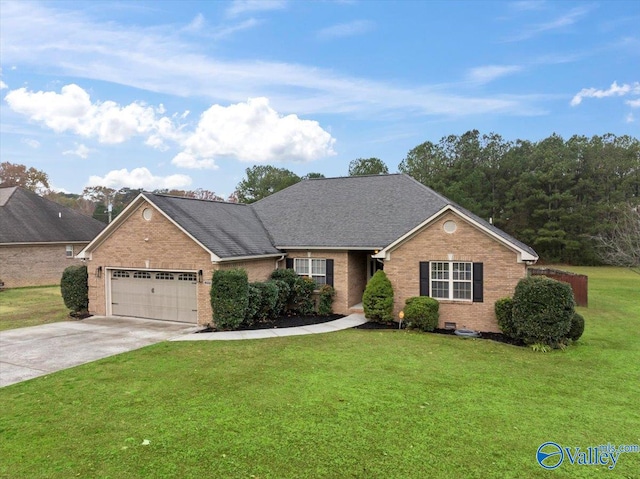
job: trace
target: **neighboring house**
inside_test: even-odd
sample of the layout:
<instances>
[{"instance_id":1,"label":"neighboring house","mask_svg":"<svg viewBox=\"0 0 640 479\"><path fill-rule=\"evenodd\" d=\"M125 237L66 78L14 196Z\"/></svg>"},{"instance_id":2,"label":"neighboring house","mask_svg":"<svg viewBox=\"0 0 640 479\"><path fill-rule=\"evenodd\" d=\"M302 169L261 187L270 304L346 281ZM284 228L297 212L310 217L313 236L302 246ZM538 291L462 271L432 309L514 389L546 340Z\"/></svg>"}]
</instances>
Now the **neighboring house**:
<instances>
[{"instance_id":1,"label":"neighboring house","mask_svg":"<svg viewBox=\"0 0 640 479\"><path fill-rule=\"evenodd\" d=\"M78 255L88 260L90 284L90 309L94 314L126 315L209 324L212 317L209 295L211 276L214 270L239 267L246 269L250 281L266 280L273 269L288 267L320 284L330 283L337 290L333 310L344 315L361 308L362 295L368 280L379 269L384 269L394 288L396 317L409 296L428 295L440 300L440 327L472 328L483 331L498 331L494 310L495 300L512 294L515 286L538 256L531 248L406 175L379 175L305 180L250 205L206 201L142 193Z\"/></svg>"},{"instance_id":2,"label":"neighboring house","mask_svg":"<svg viewBox=\"0 0 640 479\"><path fill-rule=\"evenodd\" d=\"M42 285L59 284L64 270L68 266L82 262L74 257L105 227L103 223L49 200L45 199L30 191L19 187L0 188L0 279L6 288Z\"/></svg>"}]
</instances>

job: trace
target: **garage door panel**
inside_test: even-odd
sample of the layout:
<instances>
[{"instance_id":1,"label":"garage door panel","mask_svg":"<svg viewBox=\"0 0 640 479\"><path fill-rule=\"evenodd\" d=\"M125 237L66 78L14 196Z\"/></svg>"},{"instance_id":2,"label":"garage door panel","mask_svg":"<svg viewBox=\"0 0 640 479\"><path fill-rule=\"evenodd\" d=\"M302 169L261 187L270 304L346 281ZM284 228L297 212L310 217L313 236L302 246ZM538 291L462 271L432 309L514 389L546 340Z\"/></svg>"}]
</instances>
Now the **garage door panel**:
<instances>
[{"instance_id":1,"label":"garage door panel","mask_svg":"<svg viewBox=\"0 0 640 479\"><path fill-rule=\"evenodd\" d=\"M169 272L129 271L114 270L111 275L112 314L117 315L196 323L197 319L197 281L190 281L196 277L193 273Z\"/></svg>"}]
</instances>

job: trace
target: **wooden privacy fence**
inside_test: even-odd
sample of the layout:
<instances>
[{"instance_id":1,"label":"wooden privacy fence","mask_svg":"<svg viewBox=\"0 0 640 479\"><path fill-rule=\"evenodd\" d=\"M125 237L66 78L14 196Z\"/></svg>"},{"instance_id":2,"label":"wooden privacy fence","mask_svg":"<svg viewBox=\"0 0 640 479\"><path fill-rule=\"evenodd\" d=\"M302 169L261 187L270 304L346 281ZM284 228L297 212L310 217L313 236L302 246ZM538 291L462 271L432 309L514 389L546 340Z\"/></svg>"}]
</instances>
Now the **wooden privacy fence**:
<instances>
[{"instance_id":1,"label":"wooden privacy fence","mask_svg":"<svg viewBox=\"0 0 640 479\"><path fill-rule=\"evenodd\" d=\"M573 291L576 304L579 306L588 307L588 276L565 271L547 268L529 268L529 275L541 275L570 284Z\"/></svg>"}]
</instances>

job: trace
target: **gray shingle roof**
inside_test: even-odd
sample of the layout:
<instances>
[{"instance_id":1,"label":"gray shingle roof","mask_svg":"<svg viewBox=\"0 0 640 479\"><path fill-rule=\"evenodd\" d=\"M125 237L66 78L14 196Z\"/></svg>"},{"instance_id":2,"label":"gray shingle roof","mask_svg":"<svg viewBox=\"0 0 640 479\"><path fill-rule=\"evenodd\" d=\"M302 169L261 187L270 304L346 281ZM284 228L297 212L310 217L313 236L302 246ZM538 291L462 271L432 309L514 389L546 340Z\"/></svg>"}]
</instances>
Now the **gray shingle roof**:
<instances>
[{"instance_id":1,"label":"gray shingle roof","mask_svg":"<svg viewBox=\"0 0 640 479\"><path fill-rule=\"evenodd\" d=\"M535 251L504 232L408 176L402 174L305 180L257 202L252 205L278 247L317 247L382 249L413 229L449 204L462 211L509 242L535 255Z\"/></svg>"},{"instance_id":2,"label":"gray shingle roof","mask_svg":"<svg viewBox=\"0 0 640 479\"><path fill-rule=\"evenodd\" d=\"M78 242L91 241L106 225L94 219L54 202L41 197L30 191L17 187L0 188L0 243Z\"/></svg>"},{"instance_id":3,"label":"gray shingle roof","mask_svg":"<svg viewBox=\"0 0 640 479\"><path fill-rule=\"evenodd\" d=\"M269 234L256 214L249 205L192 199L145 193L145 197L173 219L178 224L207 248L221 258L228 258L259 255L280 254L279 250L274 247Z\"/></svg>"}]
</instances>

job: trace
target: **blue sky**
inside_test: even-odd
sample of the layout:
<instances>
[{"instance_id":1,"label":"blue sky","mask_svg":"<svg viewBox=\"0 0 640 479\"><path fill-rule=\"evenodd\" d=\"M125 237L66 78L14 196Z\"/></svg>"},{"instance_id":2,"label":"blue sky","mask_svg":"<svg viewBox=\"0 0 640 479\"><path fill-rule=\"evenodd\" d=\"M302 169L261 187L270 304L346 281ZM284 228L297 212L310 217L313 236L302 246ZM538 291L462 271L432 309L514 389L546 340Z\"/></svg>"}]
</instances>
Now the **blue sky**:
<instances>
[{"instance_id":1,"label":"blue sky","mask_svg":"<svg viewBox=\"0 0 640 479\"><path fill-rule=\"evenodd\" d=\"M378 156L394 171L410 149L425 141L437 142L441 137L474 129L501 134L506 140L524 139L536 141L555 133L564 136L613 134L638 136L640 126L640 2L575 2L525 1L503 2L417 2L236 0L216 2L126 1L0 2L1 161L26 164L48 172L53 187L78 194L86 185L99 184L114 187L208 189L225 196L232 192L248 167L262 163L287 168L301 175L317 171L329 176L346 176L350 160Z\"/></svg>"}]
</instances>

